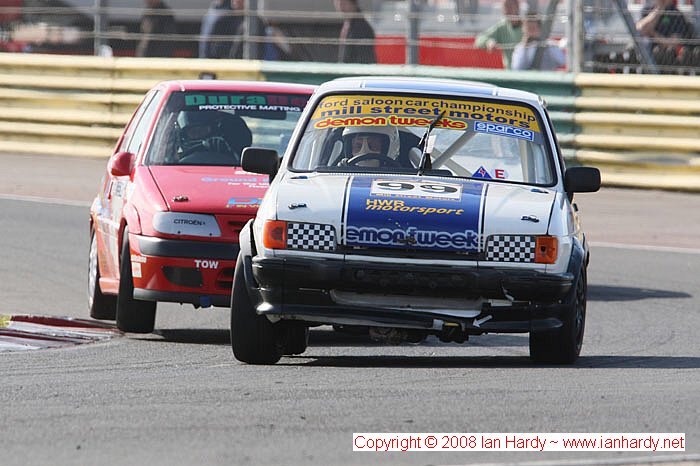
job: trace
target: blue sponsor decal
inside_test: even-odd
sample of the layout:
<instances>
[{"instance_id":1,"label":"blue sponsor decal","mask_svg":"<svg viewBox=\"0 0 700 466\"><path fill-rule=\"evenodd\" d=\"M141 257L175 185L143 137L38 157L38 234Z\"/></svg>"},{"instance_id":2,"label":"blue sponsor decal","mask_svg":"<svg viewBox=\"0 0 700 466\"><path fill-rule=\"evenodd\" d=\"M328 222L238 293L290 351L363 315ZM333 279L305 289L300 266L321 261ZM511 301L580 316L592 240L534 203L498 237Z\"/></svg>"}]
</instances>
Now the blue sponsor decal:
<instances>
[{"instance_id":1,"label":"blue sponsor decal","mask_svg":"<svg viewBox=\"0 0 700 466\"><path fill-rule=\"evenodd\" d=\"M486 169L482 166L481 166L473 173L472 177L475 178L492 179L492 178Z\"/></svg>"},{"instance_id":2,"label":"blue sponsor decal","mask_svg":"<svg viewBox=\"0 0 700 466\"><path fill-rule=\"evenodd\" d=\"M428 247L438 249L451 249L460 250L471 249L475 250L478 246L478 233L467 230L460 232L449 233L441 230L419 230L414 227L410 227L405 230L400 229L365 227L348 227L346 237L349 245L355 243L367 245L394 247Z\"/></svg>"},{"instance_id":3,"label":"blue sponsor decal","mask_svg":"<svg viewBox=\"0 0 700 466\"><path fill-rule=\"evenodd\" d=\"M244 207L255 208L259 207L261 200L260 198L230 198L226 206L227 207L237 206L238 207Z\"/></svg>"},{"instance_id":4,"label":"blue sponsor decal","mask_svg":"<svg viewBox=\"0 0 700 466\"><path fill-rule=\"evenodd\" d=\"M476 122L474 125L474 131L483 133L494 134L528 140L529 141L535 141L535 132L531 130L505 125L496 123L482 122Z\"/></svg>"},{"instance_id":5,"label":"blue sponsor decal","mask_svg":"<svg viewBox=\"0 0 700 466\"><path fill-rule=\"evenodd\" d=\"M479 182L457 180L446 182L416 177L411 178L405 177L354 177L348 189L348 195L345 235L346 245L352 247L373 247L407 249L425 249L443 251L476 252L479 247L479 225L481 201L485 185Z\"/></svg>"}]
</instances>

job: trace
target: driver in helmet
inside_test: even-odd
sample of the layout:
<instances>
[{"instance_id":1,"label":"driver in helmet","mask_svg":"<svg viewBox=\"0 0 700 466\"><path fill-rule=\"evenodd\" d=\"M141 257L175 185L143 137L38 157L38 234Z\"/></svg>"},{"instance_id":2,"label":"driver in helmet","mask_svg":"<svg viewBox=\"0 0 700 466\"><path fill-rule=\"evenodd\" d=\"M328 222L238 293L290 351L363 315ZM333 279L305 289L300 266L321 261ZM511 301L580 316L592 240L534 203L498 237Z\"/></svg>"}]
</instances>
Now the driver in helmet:
<instances>
[{"instance_id":1,"label":"driver in helmet","mask_svg":"<svg viewBox=\"0 0 700 466\"><path fill-rule=\"evenodd\" d=\"M198 150L202 151L221 152L225 153L230 151L230 147L219 133L219 117L218 112L196 111L185 111L180 114L178 118L178 124L181 128L180 135L180 142L181 158Z\"/></svg>"},{"instance_id":2,"label":"driver in helmet","mask_svg":"<svg viewBox=\"0 0 700 466\"><path fill-rule=\"evenodd\" d=\"M369 167L399 166L397 159L399 155L400 143L398 129L394 126L387 125L385 126L364 127L358 126L345 128L342 133L344 156L339 165L353 165Z\"/></svg>"}]
</instances>

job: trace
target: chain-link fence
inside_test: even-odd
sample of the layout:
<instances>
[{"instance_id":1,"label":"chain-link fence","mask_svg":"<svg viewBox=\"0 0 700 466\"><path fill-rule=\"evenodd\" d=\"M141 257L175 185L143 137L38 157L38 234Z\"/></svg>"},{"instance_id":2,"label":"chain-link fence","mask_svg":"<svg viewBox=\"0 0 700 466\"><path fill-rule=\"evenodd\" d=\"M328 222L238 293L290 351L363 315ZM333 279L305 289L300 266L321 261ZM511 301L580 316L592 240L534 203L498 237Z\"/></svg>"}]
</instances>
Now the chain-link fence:
<instances>
[{"instance_id":1,"label":"chain-link fence","mask_svg":"<svg viewBox=\"0 0 700 466\"><path fill-rule=\"evenodd\" d=\"M335 10L338 4L355 4L349 0L213 0L129 0L5 0L0 3L0 50L12 52L224 58L247 58L269 60L403 64L409 63L465 67L563 70L614 73L657 73L700 74L700 41L694 27L698 22L698 9L688 0L639 0L359 0L360 9Z\"/></svg>"}]
</instances>

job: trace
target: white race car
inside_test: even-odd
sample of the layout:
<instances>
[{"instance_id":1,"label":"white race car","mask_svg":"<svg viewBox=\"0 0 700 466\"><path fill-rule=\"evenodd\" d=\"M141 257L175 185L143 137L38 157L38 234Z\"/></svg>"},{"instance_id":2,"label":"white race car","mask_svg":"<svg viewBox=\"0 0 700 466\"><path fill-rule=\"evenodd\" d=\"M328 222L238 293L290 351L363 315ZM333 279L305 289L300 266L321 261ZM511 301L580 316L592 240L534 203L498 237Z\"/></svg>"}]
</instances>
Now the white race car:
<instances>
[{"instance_id":1,"label":"white race car","mask_svg":"<svg viewBox=\"0 0 700 466\"><path fill-rule=\"evenodd\" d=\"M575 192L594 192L600 188L600 171L589 167L566 168L549 117L541 99L535 94L478 83L430 79L365 77L339 79L323 84L310 100L281 162L276 151L248 147L243 154L243 169L269 175L273 180L256 216L240 234L240 251L234 275L231 320L232 349L237 360L254 364L274 364L285 354L299 354L307 349L309 325L329 324L339 328L365 328L375 339L419 341L432 333L444 341L464 342L469 336L487 333L529 333L530 357L535 362L573 363L581 352L586 310L586 270L590 255L573 200Z\"/></svg>"}]
</instances>

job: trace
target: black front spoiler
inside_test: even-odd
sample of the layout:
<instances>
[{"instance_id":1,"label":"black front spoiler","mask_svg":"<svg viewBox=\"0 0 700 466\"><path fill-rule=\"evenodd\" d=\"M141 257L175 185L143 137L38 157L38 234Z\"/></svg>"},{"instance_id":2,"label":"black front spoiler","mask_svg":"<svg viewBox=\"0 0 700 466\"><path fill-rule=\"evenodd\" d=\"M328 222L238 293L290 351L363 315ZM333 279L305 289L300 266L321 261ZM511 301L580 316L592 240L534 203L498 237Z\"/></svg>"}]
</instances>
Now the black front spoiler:
<instances>
[{"instance_id":1,"label":"black front spoiler","mask_svg":"<svg viewBox=\"0 0 700 466\"><path fill-rule=\"evenodd\" d=\"M463 330L471 334L492 333L524 333L559 328L563 324L557 317L546 317L534 318L531 309L523 309L519 320L500 320L505 318L504 312L492 309L483 312L478 316L469 318L433 313L426 311L413 311L341 306L325 306L295 305L287 304L274 306L264 303L257 307L257 312L262 315L273 316L284 319L302 320L307 322L325 324L407 328L440 331L447 324L456 324ZM514 312L509 309L508 313Z\"/></svg>"},{"instance_id":2,"label":"black front spoiler","mask_svg":"<svg viewBox=\"0 0 700 466\"><path fill-rule=\"evenodd\" d=\"M142 254L148 256L186 258L209 259L236 260L240 249L238 244L227 242L200 241L168 239L156 237L137 235L139 249Z\"/></svg>"},{"instance_id":3,"label":"black front spoiler","mask_svg":"<svg viewBox=\"0 0 700 466\"><path fill-rule=\"evenodd\" d=\"M357 263L340 259L260 257L253 257L251 264L252 276L260 288L290 292L295 288L333 289L362 292L375 292L391 294L415 294L421 296L496 299L542 303L556 302L568 293L574 280L573 273L549 274L533 270L511 268L419 265L363 262Z\"/></svg>"},{"instance_id":4,"label":"black front spoiler","mask_svg":"<svg viewBox=\"0 0 700 466\"><path fill-rule=\"evenodd\" d=\"M250 296L258 314L278 318L325 324L395 327L440 331L444 325L458 325L462 330L472 334L489 333L520 333L557 328L563 325L558 317L563 312L559 302L570 290L573 279L573 274L546 274L536 271L517 269L482 269L470 267L410 266L403 264L350 263L335 259L275 258L245 257L244 262L246 280ZM378 308L340 304L331 299L330 291L335 289L363 293L379 291L388 294L401 294L407 287L415 295L423 296L498 299L509 299L515 302L510 306L497 306L483 305L478 316L460 316L459 310L449 314L432 312L428 309ZM406 279L406 274L417 277L418 281L410 281L408 287L400 281Z\"/></svg>"}]
</instances>

